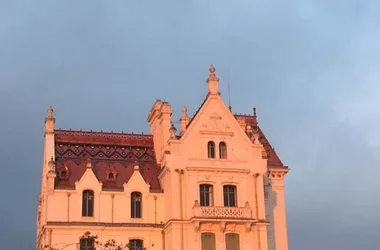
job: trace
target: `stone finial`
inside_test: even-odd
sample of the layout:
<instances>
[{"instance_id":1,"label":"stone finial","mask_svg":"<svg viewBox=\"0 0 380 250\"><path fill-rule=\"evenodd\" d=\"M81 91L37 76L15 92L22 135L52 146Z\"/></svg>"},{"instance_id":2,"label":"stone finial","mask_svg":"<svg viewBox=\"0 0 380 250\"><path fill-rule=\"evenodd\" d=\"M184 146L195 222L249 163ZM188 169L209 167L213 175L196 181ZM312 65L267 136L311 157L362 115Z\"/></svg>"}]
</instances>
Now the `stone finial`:
<instances>
[{"instance_id":1,"label":"stone finial","mask_svg":"<svg viewBox=\"0 0 380 250\"><path fill-rule=\"evenodd\" d=\"M248 134L252 134L253 131L251 125L248 124L246 127L246 131Z\"/></svg>"},{"instance_id":2,"label":"stone finial","mask_svg":"<svg viewBox=\"0 0 380 250\"><path fill-rule=\"evenodd\" d=\"M87 158L86 161L86 167L87 169L91 169L92 167L92 163L90 158Z\"/></svg>"},{"instance_id":3,"label":"stone finial","mask_svg":"<svg viewBox=\"0 0 380 250\"><path fill-rule=\"evenodd\" d=\"M49 162L48 161L49 172L55 172L55 162L53 156L51 156L51 158Z\"/></svg>"},{"instance_id":4,"label":"stone finial","mask_svg":"<svg viewBox=\"0 0 380 250\"><path fill-rule=\"evenodd\" d=\"M216 71L214 66L212 64L209 69L210 75L209 73L209 77L206 82L208 84L208 88L209 94L219 94L218 85L219 79L220 78L216 77L215 72Z\"/></svg>"},{"instance_id":5,"label":"stone finial","mask_svg":"<svg viewBox=\"0 0 380 250\"><path fill-rule=\"evenodd\" d=\"M47 118L54 118L53 113L54 115L54 110L51 105L48 107L47 114Z\"/></svg>"},{"instance_id":6,"label":"stone finial","mask_svg":"<svg viewBox=\"0 0 380 250\"><path fill-rule=\"evenodd\" d=\"M209 69L210 75L211 77L211 75L215 75L215 67L212 65L210 65Z\"/></svg>"},{"instance_id":7,"label":"stone finial","mask_svg":"<svg viewBox=\"0 0 380 250\"><path fill-rule=\"evenodd\" d=\"M254 107L253 110L253 119L252 124L253 126L257 126L258 124L256 111L256 107Z\"/></svg>"},{"instance_id":8,"label":"stone finial","mask_svg":"<svg viewBox=\"0 0 380 250\"><path fill-rule=\"evenodd\" d=\"M258 137L260 137L258 128L256 128L255 130L254 128L251 139L254 144L261 144L260 140L259 140L260 138Z\"/></svg>"},{"instance_id":9,"label":"stone finial","mask_svg":"<svg viewBox=\"0 0 380 250\"><path fill-rule=\"evenodd\" d=\"M187 113L187 109L185 105L184 105L182 109L182 118L184 118L188 117Z\"/></svg>"},{"instance_id":10,"label":"stone finial","mask_svg":"<svg viewBox=\"0 0 380 250\"><path fill-rule=\"evenodd\" d=\"M169 128L170 135L170 139L175 139L176 138L176 134L177 130L172 122L170 129Z\"/></svg>"},{"instance_id":11,"label":"stone finial","mask_svg":"<svg viewBox=\"0 0 380 250\"><path fill-rule=\"evenodd\" d=\"M55 120L54 115L54 111L52 107L53 106L49 106L47 110L47 115L45 119L45 133L52 134L54 133Z\"/></svg>"},{"instance_id":12,"label":"stone finial","mask_svg":"<svg viewBox=\"0 0 380 250\"><path fill-rule=\"evenodd\" d=\"M181 128L180 135L182 135L185 133L188 123L189 125L190 119L187 113L187 109L185 105L182 109L182 115L179 121L180 121Z\"/></svg>"},{"instance_id":13,"label":"stone finial","mask_svg":"<svg viewBox=\"0 0 380 250\"><path fill-rule=\"evenodd\" d=\"M199 207L200 205L197 199L196 201L195 199L193 207Z\"/></svg>"},{"instance_id":14,"label":"stone finial","mask_svg":"<svg viewBox=\"0 0 380 250\"><path fill-rule=\"evenodd\" d=\"M139 171L140 168L139 165L138 161L135 161L134 164L134 171Z\"/></svg>"}]
</instances>

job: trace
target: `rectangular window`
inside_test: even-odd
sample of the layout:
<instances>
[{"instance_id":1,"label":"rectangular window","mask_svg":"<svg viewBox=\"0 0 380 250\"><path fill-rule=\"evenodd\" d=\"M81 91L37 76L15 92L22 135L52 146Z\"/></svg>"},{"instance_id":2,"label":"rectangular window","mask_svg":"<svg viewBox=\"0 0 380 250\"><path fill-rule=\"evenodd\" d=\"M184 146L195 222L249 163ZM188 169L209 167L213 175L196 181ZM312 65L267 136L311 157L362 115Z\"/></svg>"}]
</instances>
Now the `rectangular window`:
<instances>
[{"instance_id":1,"label":"rectangular window","mask_svg":"<svg viewBox=\"0 0 380 250\"><path fill-rule=\"evenodd\" d=\"M142 202L142 194L138 192L135 192L131 193L131 218L142 218L141 204Z\"/></svg>"},{"instance_id":2,"label":"rectangular window","mask_svg":"<svg viewBox=\"0 0 380 250\"><path fill-rule=\"evenodd\" d=\"M212 206L213 204L213 197L212 190L213 186L211 185L205 184L201 184L200 187L200 206Z\"/></svg>"},{"instance_id":3,"label":"rectangular window","mask_svg":"<svg viewBox=\"0 0 380 250\"><path fill-rule=\"evenodd\" d=\"M145 249L143 247L143 241L141 240L130 240L128 245L128 249L131 250L141 250Z\"/></svg>"},{"instance_id":4,"label":"rectangular window","mask_svg":"<svg viewBox=\"0 0 380 250\"><path fill-rule=\"evenodd\" d=\"M201 250L216 250L216 243L215 234L213 233L202 233L201 236Z\"/></svg>"},{"instance_id":5,"label":"rectangular window","mask_svg":"<svg viewBox=\"0 0 380 250\"><path fill-rule=\"evenodd\" d=\"M229 207L236 207L237 205L236 187L237 186L229 185L225 185L223 188L224 206Z\"/></svg>"},{"instance_id":6,"label":"rectangular window","mask_svg":"<svg viewBox=\"0 0 380 250\"><path fill-rule=\"evenodd\" d=\"M232 233L228 233L225 235L226 249L227 250L239 250L240 248L240 243L239 234Z\"/></svg>"},{"instance_id":7,"label":"rectangular window","mask_svg":"<svg viewBox=\"0 0 380 250\"><path fill-rule=\"evenodd\" d=\"M94 207L94 192L91 190L84 190L82 194L82 216L85 217L93 217Z\"/></svg>"},{"instance_id":8,"label":"rectangular window","mask_svg":"<svg viewBox=\"0 0 380 250\"><path fill-rule=\"evenodd\" d=\"M80 250L95 250L94 241L94 239L80 239Z\"/></svg>"}]
</instances>

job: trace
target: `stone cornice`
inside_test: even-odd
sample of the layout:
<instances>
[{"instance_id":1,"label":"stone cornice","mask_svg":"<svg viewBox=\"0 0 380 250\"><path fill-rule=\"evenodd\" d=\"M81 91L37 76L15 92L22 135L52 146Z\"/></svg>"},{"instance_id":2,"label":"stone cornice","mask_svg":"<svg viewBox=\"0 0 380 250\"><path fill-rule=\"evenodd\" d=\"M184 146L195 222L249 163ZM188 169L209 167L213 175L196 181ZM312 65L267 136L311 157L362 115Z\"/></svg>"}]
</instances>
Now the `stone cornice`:
<instances>
[{"instance_id":1,"label":"stone cornice","mask_svg":"<svg viewBox=\"0 0 380 250\"><path fill-rule=\"evenodd\" d=\"M268 171L268 176L270 180L275 181L280 180L284 180L285 175L291 170L288 168L269 168Z\"/></svg>"},{"instance_id":2,"label":"stone cornice","mask_svg":"<svg viewBox=\"0 0 380 250\"><path fill-rule=\"evenodd\" d=\"M95 222L66 222L52 221L48 221L46 225L49 226L70 226L68 227L77 226L82 226L87 227L91 226L102 227L130 227L134 227L155 228L163 228L164 224L144 223L115 223Z\"/></svg>"},{"instance_id":3,"label":"stone cornice","mask_svg":"<svg viewBox=\"0 0 380 250\"><path fill-rule=\"evenodd\" d=\"M221 172L238 173L243 173L248 174L252 171L248 169L234 168L214 167L197 167L193 166L195 167L186 167L186 170L190 172L192 171L195 172L199 171L206 172Z\"/></svg>"}]
</instances>

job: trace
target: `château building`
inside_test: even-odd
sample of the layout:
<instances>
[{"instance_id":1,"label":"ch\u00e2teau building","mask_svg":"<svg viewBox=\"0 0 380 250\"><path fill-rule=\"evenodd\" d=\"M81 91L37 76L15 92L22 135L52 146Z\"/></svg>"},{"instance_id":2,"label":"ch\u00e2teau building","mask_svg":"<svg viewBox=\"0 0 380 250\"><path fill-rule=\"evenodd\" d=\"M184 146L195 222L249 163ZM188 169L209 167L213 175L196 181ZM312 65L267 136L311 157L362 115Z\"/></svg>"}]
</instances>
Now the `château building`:
<instances>
[{"instance_id":1,"label":"ch\u00e2teau building","mask_svg":"<svg viewBox=\"0 0 380 250\"><path fill-rule=\"evenodd\" d=\"M288 250L286 213L284 194L284 177L289 170L281 161L258 124L256 110L250 115L233 114L220 95L218 87L219 80L215 74L215 69L212 65L207 81L208 93L195 115L190 118L184 106L179 123L178 133L171 120L172 108L166 101L156 100L147 117L150 128L150 135L107 132L79 131L56 129L53 108L49 108L45 123L45 139L41 185L37 216L37 249L59 249L74 250L107 249L104 243L111 239L133 250Z\"/></svg>"}]
</instances>

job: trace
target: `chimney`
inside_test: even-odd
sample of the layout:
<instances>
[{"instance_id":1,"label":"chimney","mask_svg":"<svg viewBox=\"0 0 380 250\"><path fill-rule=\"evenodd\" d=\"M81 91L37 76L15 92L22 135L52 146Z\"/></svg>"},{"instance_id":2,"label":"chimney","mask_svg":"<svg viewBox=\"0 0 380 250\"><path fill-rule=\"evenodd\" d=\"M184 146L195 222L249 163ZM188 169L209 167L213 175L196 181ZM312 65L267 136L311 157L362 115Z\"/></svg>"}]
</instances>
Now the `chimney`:
<instances>
[{"instance_id":1,"label":"chimney","mask_svg":"<svg viewBox=\"0 0 380 250\"><path fill-rule=\"evenodd\" d=\"M157 163L161 164L160 163L164 153L164 149L167 144L170 137L171 120L172 110L171 106L166 102L159 100L157 100L153 105L149 113L147 120L150 126L150 132L153 137L154 147Z\"/></svg>"}]
</instances>

